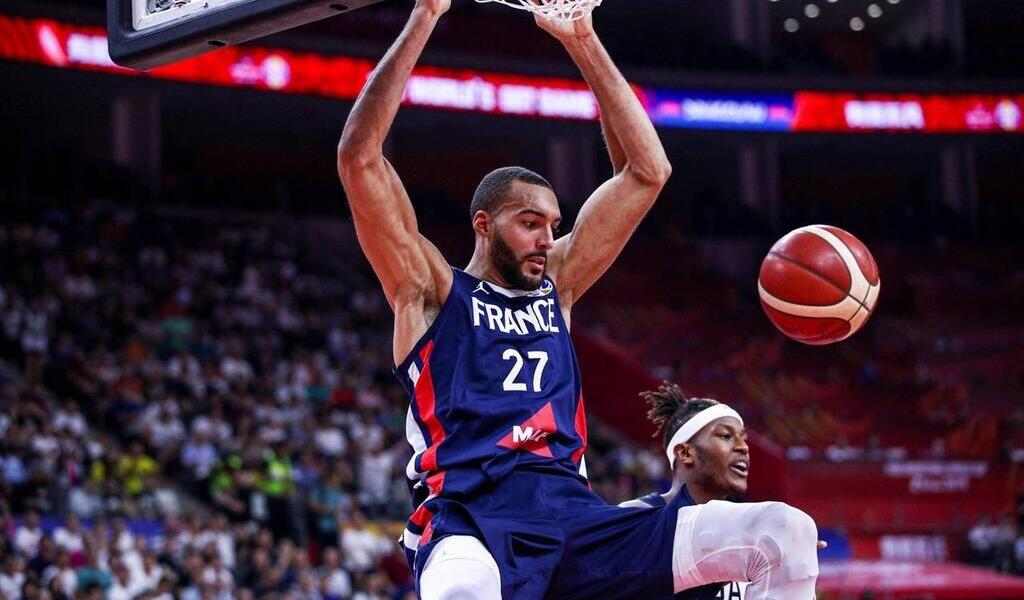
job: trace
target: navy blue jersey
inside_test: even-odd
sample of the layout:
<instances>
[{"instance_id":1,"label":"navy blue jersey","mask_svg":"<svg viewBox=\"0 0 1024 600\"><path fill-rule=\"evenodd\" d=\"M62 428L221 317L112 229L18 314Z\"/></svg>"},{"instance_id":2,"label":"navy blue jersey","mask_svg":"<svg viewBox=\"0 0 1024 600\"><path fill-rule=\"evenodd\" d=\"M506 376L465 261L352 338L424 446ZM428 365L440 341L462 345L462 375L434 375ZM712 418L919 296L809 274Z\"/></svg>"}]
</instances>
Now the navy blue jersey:
<instances>
[{"instance_id":1,"label":"navy blue jersey","mask_svg":"<svg viewBox=\"0 0 1024 600\"><path fill-rule=\"evenodd\" d=\"M407 419L407 437L415 453L406 470L414 491L414 505L420 505L428 497L462 499L520 469L559 473L582 479L582 459L586 444L586 430L579 368L553 281L546 277L538 290L530 292L507 290L453 268L453 287L439 314L407 358L394 371L411 398ZM414 516L410 524L415 534L429 520L426 515Z\"/></svg>"},{"instance_id":2,"label":"navy blue jersey","mask_svg":"<svg viewBox=\"0 0 1024 600\"><path fill-rule=\"evenodd\" d=\"M666 502L661 494L656 492L651 493L637 499L639 502L655 508L662 508L666 506Z\"/></svg>"},{"instance_id":3,"label":"navy blue jersey","mask_svg":"<svg viewBox=\"0 0 1024 600\"><path fill-rule=\"evenodd\" d=\"M679 592L675 596L675 600L743 600L743 592L745 585L735 582L711 584ZM661 494L654 492L638 498L637 501L655 508L662 508L666 506L666 502ZM682 497L682 501L677 504L681 507L697 505L689 494L685 484L680 490L678 494Z\"/></svg>"}]
</instances>

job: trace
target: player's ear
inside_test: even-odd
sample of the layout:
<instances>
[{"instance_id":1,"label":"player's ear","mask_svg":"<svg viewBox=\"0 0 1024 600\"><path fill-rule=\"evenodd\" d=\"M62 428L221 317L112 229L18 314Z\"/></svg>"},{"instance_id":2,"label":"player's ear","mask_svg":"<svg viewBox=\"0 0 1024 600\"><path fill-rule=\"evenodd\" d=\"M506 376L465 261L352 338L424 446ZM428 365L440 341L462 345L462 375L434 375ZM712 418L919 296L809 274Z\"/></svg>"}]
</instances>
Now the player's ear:
<instances>
[{"instance_id":1,"label":"player's ear","mask_svg":"<svg viewBox=\"0 0 1024 600\"><path fill-rule=\"evenodd\" d=\"M688 443L678 444L675 448L675 453L676 461L687 466L693 466L696 461L695 453L692 444Z\"/></svg>"},{"instance_id":2,"label":"player's ear","mask_svg":"<svg viewBox=\"0 0 1024 600\"><path fill-rule=\"evenodd\" d=\"M488 236L492 233L494 226L494 222L490 214L485 211L481 210L475 213L472 221L474 230L476 234L484 237Z\"/></svg>"}]
</instances>

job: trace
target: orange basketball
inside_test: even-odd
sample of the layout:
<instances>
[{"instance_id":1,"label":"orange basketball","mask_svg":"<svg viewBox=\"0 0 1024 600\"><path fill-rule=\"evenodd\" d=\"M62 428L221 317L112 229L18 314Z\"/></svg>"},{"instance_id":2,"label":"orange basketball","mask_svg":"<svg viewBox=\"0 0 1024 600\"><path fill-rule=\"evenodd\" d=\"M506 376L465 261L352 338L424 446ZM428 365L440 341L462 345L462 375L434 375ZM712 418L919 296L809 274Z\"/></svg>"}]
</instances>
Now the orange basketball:
<instances>
[{"instance_id":1,"label":"orange basketball","mask_svg":"<svg viewBox=\"0 0 1024 600\"><path fill-rule=\"evenodd\" d=\"M824 345L848 338L865 324L875 308L880 289L879 269L871 253L860 240L840 228L824 225L810 225L793 231L782 238L771 248L760 269L758 288L763 309L777 328L790 338L806 344Z\"/></svg>"}]
</instances>

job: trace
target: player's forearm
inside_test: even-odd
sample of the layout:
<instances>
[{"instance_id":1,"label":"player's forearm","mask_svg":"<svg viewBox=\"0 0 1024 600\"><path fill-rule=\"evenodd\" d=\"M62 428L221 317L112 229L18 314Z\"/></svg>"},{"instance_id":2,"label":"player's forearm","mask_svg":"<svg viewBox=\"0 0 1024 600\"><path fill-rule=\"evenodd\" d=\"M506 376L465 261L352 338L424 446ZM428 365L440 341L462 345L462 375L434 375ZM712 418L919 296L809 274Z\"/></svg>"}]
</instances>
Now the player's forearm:
<instances>
[{"instance_id":1,"label":"player's forearm","mask_svg":"<svg viewBox=\"0 0 1024 600\"><path fill-rule=\"evenodd\" d=\"M644 108L595 34L564 41L565 47L596 96L602 113L602 123L613 162L616 162L616 150L620 151L625 164L636 176L646 181L663 183L670 171L670 165L660 140ZM616 165L618 171L621 167Z\"/></svg>"},{"instance_id":2,"label":"player's forearm","mask_svg":"<svg viewBox=\"0 0 1024 600\"><path fill-rule=\"evenodd\" d=\"M626 164L626 158L616 132L612 128L602 114L601 122L602 132L613 168L613 172L616 174L620 173Z\"/></svg>"},{"instance_id":3,"label":"player's forearm","mask_svg":"<svg viewBox=\"0 0 1024 600\"><path fill-rule=\"evenodd\" d=\"M340 162L353 161L379 155L398 110L409 78L441 14L418 5L413 11L404 30L379 63L358 97L345 125L339 148L339 158Z\"/></svg>"}]
</instances>

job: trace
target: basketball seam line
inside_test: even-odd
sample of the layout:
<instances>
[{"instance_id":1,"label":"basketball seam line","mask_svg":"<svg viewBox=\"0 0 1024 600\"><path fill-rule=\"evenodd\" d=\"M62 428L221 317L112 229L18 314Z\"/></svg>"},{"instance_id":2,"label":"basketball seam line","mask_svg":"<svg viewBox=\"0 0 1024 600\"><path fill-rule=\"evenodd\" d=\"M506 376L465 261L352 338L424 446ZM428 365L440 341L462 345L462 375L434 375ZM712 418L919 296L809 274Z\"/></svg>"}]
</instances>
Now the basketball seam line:
<instances>
[{"instance_id":1,"label":"basketball seam line","mask_svg":"<svg viewBox=\"0 0 1024 600\"><path fill-rule=\"evenodd\" d=\"M844 294L844 296L852 299L858 304L870 313L871 309L865 305L862 301L854 296L847 290L845 290L834 282L818 273L809 267L798 261L789 257L771 250L768 255L774 256L797 267L816 278L826 283ZM853 276L844 262L844 266L850 275L852 282ZM869 282L869 291L873 287ZM854 316L859 312L855 311ZM816 305L807 305L811 307ZM847 322L853 318L852 316Z\"/></svg>"}]
</instances>

